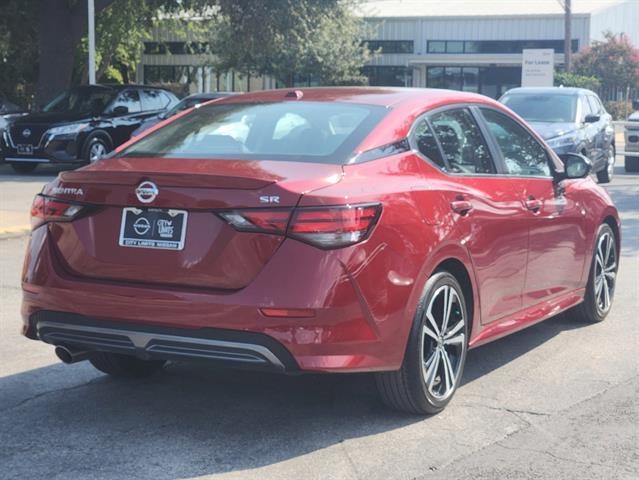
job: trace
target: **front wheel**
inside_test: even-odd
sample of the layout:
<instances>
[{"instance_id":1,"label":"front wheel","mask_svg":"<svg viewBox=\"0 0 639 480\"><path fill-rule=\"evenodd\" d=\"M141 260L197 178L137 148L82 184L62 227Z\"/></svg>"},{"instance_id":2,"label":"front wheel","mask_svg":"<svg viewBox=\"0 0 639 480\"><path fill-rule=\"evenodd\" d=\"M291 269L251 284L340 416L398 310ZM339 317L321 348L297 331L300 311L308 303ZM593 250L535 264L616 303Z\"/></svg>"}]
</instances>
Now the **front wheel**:
<instances>
[{"instance_id":1,"label":"front wheel","mask_svg":"<svg viewBox=\"0 0 639 480\"><path fill-rule=\"evenodd\" d=\"M468 330L468 311L462 289L456 278L446 271L436 272L427 282L416 312L402 367L397 371L376 373L376 382L383 402L394 409L413 414L434 414L442 411L452 398L461 380L467 352Z\"/></svg>"},{"instance_id":2,"label":"front wheel","mask_svg":"<svg viewBox=\"0 0 639 480\"><path fill-rule=\"evenodd\" d=\"M90 163L94 163L101 159L109 153L109 148L105 140L101 138L95 137L90 139L84 149L84 159Z\"/></svg>"},{"instance_id":3,"label":"front wheel","mask_svg":"<svg viewBox=\"0 0 639 480\"><path fill-rule=\"evenodd\" d=\"M605 168L598 172L597 171L597 175L598 183L608 183L611 181L614 174L614 169L616 154L615 146L611 145L608 150L605 157L606 164Z\"/></svg>"},{"instance_id":4,"label":"front wheel","mask_svg":"<svg viewBox=\"0 0 639 480\"><path fill-rule=\"evenodd\" d=\"M616 238L613 231L609 225L604 223L599 228L596 239L589 277L583 302L570 310L569 314L573 319L590 323L595 323L603 321L611 309L614 296L618 266L618 255Z\"/></svg>"}]
</instances>

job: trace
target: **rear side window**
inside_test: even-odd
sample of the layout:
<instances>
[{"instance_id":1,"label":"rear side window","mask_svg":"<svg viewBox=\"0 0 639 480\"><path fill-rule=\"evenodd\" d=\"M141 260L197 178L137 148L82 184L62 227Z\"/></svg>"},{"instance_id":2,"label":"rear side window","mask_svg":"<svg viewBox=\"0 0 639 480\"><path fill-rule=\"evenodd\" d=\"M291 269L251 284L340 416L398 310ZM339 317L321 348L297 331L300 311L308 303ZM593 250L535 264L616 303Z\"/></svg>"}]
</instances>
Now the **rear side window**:
<instances>
[{"instance_id":1,"label":"rear side window","mask_svg":"<svg viewBox=\"0 0 639 480\"><path fill-rule=\"evenodd\" d=\"M524 128L511 118L494 110L481 108L481 111L491 132L497 141L503 156L507 173L511 175L524 176L550 176L551 174L547 152L535 138Z\"/></svg>"},{"instance_id":2,"label":"rear side window","mask_svg":"<svg viewBox=\"0 0 639 480\"><path fill-rule=\"evenodd\" d=\"M215 104L203 106L153 132L124 150L122 156L151 156L169 158L224 158L228 159L308 161L328 163L346 163L357 146L387 112L386 107L343 103L286 101L279 103L253 104Z\"/></svg>"},{"instance_id":3,"label":"rear side window","mask_svg":"<svg viewBox=\"0 0 639 480\"><path fill-rule=\"evenodd\" d=\"M440 150L434 135L426 119L422 118L416 124L414 132L414 141L419 152L433 162L444 171L446 166Z\"/></svg>"},{"instance_id":4,"label":"rear side window","mask_svg":"<svg viewBox=\"0 0 639 480\"><path fill-rule=\"evenodd\" d=\"M142 109L145 111L157 110L164 109L168 103L166 96L161 91L157 90L150 89L146 89L142 91L141 99L142 101Z\"/></svg>"},{"instance_id":5,"label":"rear side window","mask_svg":"<svg viewBox=\"0 0 639 480\"><path fill-rule=\"evenodd\" d=\"M430 118L433 128L445 155L452 172L471 174L493 174L497 171L487 145L478 126L469 111L465 109L458 110L449 110L435 114Z\"/></svg>"},{"instance_id":6,"label":"rear side window","mask_svg":"<svg viewBox=\"0 0 639 480\"><path fill-rule=\"evenodd\" d=\"M111 107L111 111L114 111L116 107L122 106L126 107L129 113L135 113L141 111L140 99L138 91L134 90L125 90L119 94L117 98L114 102Z\"/></svg>"}]
</instances>

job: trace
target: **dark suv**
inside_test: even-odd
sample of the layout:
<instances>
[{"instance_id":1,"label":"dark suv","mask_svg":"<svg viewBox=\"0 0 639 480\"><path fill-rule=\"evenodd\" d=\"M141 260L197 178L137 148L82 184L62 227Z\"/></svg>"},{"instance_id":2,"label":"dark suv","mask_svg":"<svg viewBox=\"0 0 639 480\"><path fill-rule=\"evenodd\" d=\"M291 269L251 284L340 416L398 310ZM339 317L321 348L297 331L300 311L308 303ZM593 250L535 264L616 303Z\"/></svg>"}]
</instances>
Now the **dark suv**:
<instances>
[{"instance_id":1,"label":"dark suv","mask_svg":"<svg viewBox=\"0 0 639 480\"><path fill-rule=\"evenodd\" d=\"M113 149L128 140L131 134L146 118L156 115L177 103L177 97L168 91L146 86L122 85L93 85L73 88L60 94L38 112L18 118L1 132L0 157L19 173L29 173L42 163L84 163L96 161Z\"/></svg>"},{"instance_id":2,"label":"dark suv","mask_svg":"<svg viewBox=\"0 0 639 480\"><path fill-rule=\"evenodd\" d=\"M612 178L616 154L614 128L611 115L608 114L597 94L587 89L556 87L530 87L511 89L499 100L527 121L557 154L579 153L589 158L600 183L608 183Z\"/></svg>"}]
</instances>

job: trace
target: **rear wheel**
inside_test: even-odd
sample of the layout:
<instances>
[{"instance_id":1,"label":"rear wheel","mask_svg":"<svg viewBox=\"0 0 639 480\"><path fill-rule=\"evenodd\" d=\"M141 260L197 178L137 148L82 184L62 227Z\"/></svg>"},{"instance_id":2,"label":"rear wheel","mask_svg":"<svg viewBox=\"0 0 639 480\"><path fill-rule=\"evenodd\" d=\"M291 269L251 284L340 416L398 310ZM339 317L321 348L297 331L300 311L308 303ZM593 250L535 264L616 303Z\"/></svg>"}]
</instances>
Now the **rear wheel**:
<instances>
[{"instance_id":1,"label":"rear wheel","mask_svg":"<svg viewBox=\"0 0 639 480\"><path fill-rule=\"evenodd\" d=\"M163 368L165 361L161 360L145 360L135 357L127 355L103 352L94 352L89 359L89 360L94 367L102 372L115 377L140 378L152 375Z\"/></svg>"},{"instance_id":2,"label":"rear wheel","mask_svg":"<svg viewBox=\"0 0 639 480\"><path fill-rule=\"evenodd\" d=\"M625 170L630 173L639 172L639 157L637 157L625 156Z\"/></svg>"},{"instance_id":3,"label":"rear wheel","mask_svg":"<svg viewBox=\"0 0 639 480\"><path fill-rule=\"evenodd\" d=\"M608 150L605 157L606 161L606 167L597 173L597 178L599 183L608 183L611 181L614 174L614 169L616 154L615 146L611 145Z\"/></svg>"},{"instance_id":4,"label":"rear wheel","mask_svg":"<svg viewBox=\"0 0 639 480\"><path fill-rule=\"evenodd\" d=\"M376 381L382 400L392 408L412 414L434 414L442 411L452 398L461 380L467 352L468 322L467 309L462 289L455 277L447 272L443 271L434 274L427 282L424 293L417 310L408 343L403 364L399 371L376 373Z\"/></svg>"},{"instance_id":5,"label":"rear wheel","mask_svg":"<svg viewBox=\"0 0 639 480\"><path fill-rule=\"evenodd\" d=\"M10 163L11 167L16 173L23 174L30 173L34 171L37 167L37 163Z\"/></svg>"},{"instance_id":6,"label":"rear wheel","mask_svg":"<svg viewBox=\"0 0 639 480\"><path fill-rule=\"evenodd\" d=\"M606 224L601 224L597 235L589 277L583 302L569 311L569 315L575 320L595 323L603 321L611 309L615 290L618 265L618 256L616 238L612 229Z\"/></svg>"}]
</instances>

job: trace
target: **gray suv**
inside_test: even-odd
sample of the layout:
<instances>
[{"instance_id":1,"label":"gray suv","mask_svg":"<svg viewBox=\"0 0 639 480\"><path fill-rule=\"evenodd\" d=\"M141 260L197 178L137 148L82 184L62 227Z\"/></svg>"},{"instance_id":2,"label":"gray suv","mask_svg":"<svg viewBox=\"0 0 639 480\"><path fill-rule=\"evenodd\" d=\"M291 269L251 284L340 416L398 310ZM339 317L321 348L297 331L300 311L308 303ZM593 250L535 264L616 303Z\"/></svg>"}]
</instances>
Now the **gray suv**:
<instances>
[{"instance_id":1,"label":"gray suv","mask_svg":"<svg viewBox=\"0 0 639 480\"><path fill-rule=\"evenodd\" d=\"M625 150L626 154L625 159L625 170L628 172L639 172L639 100L633 100L633 110L636 110L628 117L628 122L625 127Z\"/></svg>"},{"instance_id":2,"label":"gray suv","mask_svg":"<svg viewBox=\"0 0 639 480\"><path fill-rule=\"evenodd\" d=\"M587 89L556 87L530 87L526 88L516 88L506 92L500 101L527 121L555 152L560 155L568 153L579 153L589 158L600 183L608 183L612 178L616 154L614 128L611 115L607 113L597 94Z\"/></svg>"}]
</instances>

